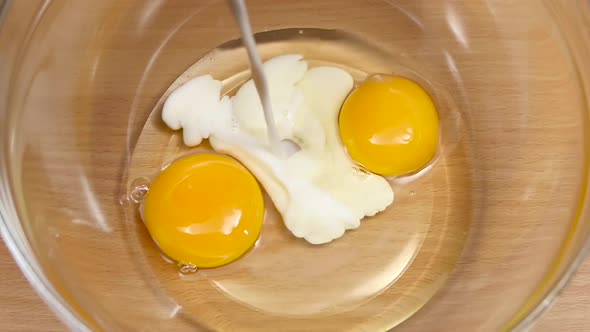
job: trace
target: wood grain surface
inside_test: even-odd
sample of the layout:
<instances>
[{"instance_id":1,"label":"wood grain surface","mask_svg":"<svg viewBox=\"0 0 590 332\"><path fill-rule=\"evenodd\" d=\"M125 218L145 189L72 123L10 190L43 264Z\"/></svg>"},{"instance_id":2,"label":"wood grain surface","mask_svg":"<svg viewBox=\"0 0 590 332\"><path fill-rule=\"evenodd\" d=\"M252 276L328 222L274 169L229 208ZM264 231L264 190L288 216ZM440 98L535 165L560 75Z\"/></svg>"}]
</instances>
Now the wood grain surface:
<instances>
[{"instance_id":1,"label":"wood grain surface","mask_svg":"<svg viewBox=\"0 0 590 332\"><path fill-rule=\"evenodd\" d=\"M6 332L37 331L67 331L63 324L58 320L39 297L28 283L16 265L11 255L2 242L0 246L0 271L2 275L0 279L0 330ZM541 320L533 330L537 332L570 331L587 331L590 327L590 317L587 313L590 308L590 259L582 267L566 288L554 306Z\"/></svg>"},{"instance_id":2,"label":"wood grain surface","mask_svg":"<svg viewBox=\"0 0 590 332\"><path fill-rule=\"evenodd\" d=\"M325 0L309 11L309 2L260 0L250 6L255 31L308 27L327 30L354 30L359 40L369 40L406 67L419 72L444 90L441 96L453 96L461 117L446 116L453 107L441 107L441 119L464 119L466 124L441 170L432 180L444 184L417 199L425 198L437 215L428 231L460 245L467 233L471 236L457 265L454 257L433 258L435 253L452 254L432 236L413 263L416 268L440 261L442 267L426 273L421 267L413 271L432 287L444 284L447 289L436 299L438 305L425 306L403 330L412 331L451 328L458 331L491 330L496 322L511 316L532 293L535 301L550 285L545 276L557 277L564 271L547 268L550 263L568 262L588 233L588 223L565 223L579 213L573 201L586 179L581 179L587 124L584 99L579 92L578 76L557 25L546 24L551 17L562 23L578 16L564 9L567 0L553 1L552 15L533 1L506 1L491 8L488 1L395 1L399 6L367 0L345 8L340 0ZM159 317L175 317L179 305L199 314L199 324L229 330L243 318L251 319L249 308L234 303L207 283L208 288L187 287L174 271L161 263L161 256L136 218L129 221L118 199L129 156L154 105L179 74L212 48L238 35L234 26L225 24L229 14L225 5L195 7L196 1L162 1L160 7L145 6L155 2L135 0L101 1L54 1L47 7L35 30L27 35L28 49L5 48L2 59L18 59L13 67L21 68L9 112L15 109L15 156L22 156L22 209L25 213L24 231L46 274L64 296L96 315L89 322L106 317L125 330L133 330L124 324L142 323L136 329L167 330L162 324L190 324L189 320L166 320ZM24 279L5 247L0 243L0 331L61 331L65 330ZM560 300L533 330L540 331L590 331L590 260L566 288ZM371 304L337 322L349 327L358 319L358 330L372 331L377 318L391 319L389 311L412 311L391 300L400 294L409 299L430 299L421 285L369 298ZM266 269L245 269L243 274L226 274L249 281L255 296L243 298L260 299L259 290L271 289L270 297L307 305L299 291L315 294L310 288L295 288L290 297L276 296L287 284L280 279L273 285L253 274ZM335 52L332 43L323 42L321 47L302 48L299 52L310 59L326 48L342 64L360 66L343 60L348 52ZM9 40L24 34L28 16L10 16L4 24L11 28ZM367 254L341 278L367 272L366 266L385 255ZM273 268L282 272L285 266L301 267L289 277L299 280L305 266L303 256L292 254L299 266L287 259ZM335 256L323 253L313 265L331 272L349 265L330 264ZM390 253L370 236L351 248ZM151 292L152 280L159 281L158 288L186 302L162 303L159 292ZM12 10L30 14L34 1L15 1ZM417 207L403 219L407 222L428 220ZM381 232L374 222L362 229L407 239L404 232ZM448 223L470 221L469 233ZM364 73L397 72L393 70L375 70L372 63ZM320 331L335 327L331 322L313 326ZM337 289L329 273L317 274ZM267 322L258 319L259 330L265 330ZM271 5L281 9L264 16ZM89 305L101 303L103 311ZM188 278L186 282L206 283ZM406 270L406 279L415 280ZM392 19L400 26L391 28ZM451 265L456 273L448 275Z\"/></svg>"}]
</instances>

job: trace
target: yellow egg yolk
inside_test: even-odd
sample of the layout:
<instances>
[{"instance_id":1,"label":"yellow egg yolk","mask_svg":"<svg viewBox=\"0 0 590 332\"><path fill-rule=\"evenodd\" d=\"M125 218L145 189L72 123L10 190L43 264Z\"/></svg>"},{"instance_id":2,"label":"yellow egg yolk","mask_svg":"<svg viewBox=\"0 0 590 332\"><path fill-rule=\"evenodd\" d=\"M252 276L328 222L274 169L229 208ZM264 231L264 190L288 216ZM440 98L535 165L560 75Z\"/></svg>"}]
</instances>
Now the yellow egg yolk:
<instances>
[{"instance_id":1,"label":"yellow egg yolk","mask_svg":"<svg viewBox=\"0 0 590 332\"><path fill-rule=\"evenodd\" d=\"M264 207L261 190L255 178L243 165L231 158L216 154L198 154L178 160L165 169L155 180L150 187L144 206L144 221L151 236L165 254L176 261L205 268L221 266L237 259L253 246L259 235L263 221Z\"/></svg>"},{"instance_id":2,"label":"yellow egg yolk","mask_svg":"<svg viewBox=\"0 0 590 332\"><path fill-rule=\"evenodd\" d=\"M413 81L403 78L384 75L376 75L365 81L348 96L343 105L339 117L340 134L343 142L352 158L372 172L383 175L390 176L400 175L414 172L424 167L433 157L437 149L439 134L438 116L433 101L425 90Z\"/></svg>"}]
</instances>

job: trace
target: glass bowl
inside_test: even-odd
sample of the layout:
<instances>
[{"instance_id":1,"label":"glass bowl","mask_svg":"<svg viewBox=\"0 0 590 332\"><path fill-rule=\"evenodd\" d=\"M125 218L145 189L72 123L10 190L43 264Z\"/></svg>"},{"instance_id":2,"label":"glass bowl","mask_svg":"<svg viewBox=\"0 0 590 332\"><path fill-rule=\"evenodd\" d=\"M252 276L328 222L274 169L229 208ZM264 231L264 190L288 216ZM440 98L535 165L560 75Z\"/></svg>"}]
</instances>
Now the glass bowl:
<instances>
[{"instance_id":1,"label":"glass bowl","mask_svg":"<svg viewBox=\"0 0 590 332\"><path fill-rule=\"evenodd\" d=\"M0 150L0 230L7 245L29 281L61 319L73 330L146 331L222 330L341 331L383 331L466 330L491 331L529 328L554 299L589 251L588 153L590 82L590 4L584 0L528 1L467 0L461 1L395 0L318 1L254 0L247 2L262 57L295 52L305 55L311 65L332 64L347 68L358 81L373 73L388 73L413 78L427 89L437 105L442 125L442 144L436 159L421 176L390 179L397 199L389 210L365 221L359 229L328 245L313 247L287 234L267 196L267 213L260 241L245 257L222 268L184 271L162 257L140 220L134 195L161 167L178 156L196 151L181 147L178 134L165 129L159 119L162 104L173 86L205 72L224 80L227 94L248 77L247 59L226 1L162 0L31 0L0 2Z\"/></svg>"}]
</instances>

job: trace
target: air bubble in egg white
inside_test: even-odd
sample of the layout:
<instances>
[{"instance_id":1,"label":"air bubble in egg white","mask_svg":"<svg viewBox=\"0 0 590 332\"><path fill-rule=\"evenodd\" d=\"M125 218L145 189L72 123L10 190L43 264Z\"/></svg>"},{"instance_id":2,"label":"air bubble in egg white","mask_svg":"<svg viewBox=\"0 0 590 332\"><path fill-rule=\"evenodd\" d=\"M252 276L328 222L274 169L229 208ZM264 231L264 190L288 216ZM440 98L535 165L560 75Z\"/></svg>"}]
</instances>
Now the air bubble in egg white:
<instances>
[{"instance_id":1,"label":"air bubble in egg white","mask_svg":"<svg viewBox=\"0 0 590 332\"><path fill-rule=\"evenodd\" d=\"M139 203L143 201L146 197L149 190L150 181L146 178L138 178L132 181L131 188L129 195L129 198L135 203Z\"/></svg>"},{"instance_id":2,"label":"air bubble in egg white","mask_svg":"<svg viewBox=\"0 0 590 332\"><path fill-rule=\"evenodd\" d=\"M193 273L197 272L197 266L196 266L193 264L178 263L178 267L179 267L181 273L186 274Z\"/></svg>"}]
</instances>

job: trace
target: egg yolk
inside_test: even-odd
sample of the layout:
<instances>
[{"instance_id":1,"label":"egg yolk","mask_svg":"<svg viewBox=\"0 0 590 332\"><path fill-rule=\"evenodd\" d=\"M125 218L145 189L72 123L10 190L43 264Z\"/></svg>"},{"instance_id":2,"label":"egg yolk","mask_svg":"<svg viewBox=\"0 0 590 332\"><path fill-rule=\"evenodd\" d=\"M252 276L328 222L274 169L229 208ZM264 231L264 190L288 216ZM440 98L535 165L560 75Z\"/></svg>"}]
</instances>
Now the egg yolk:
<instances>
[{"instance_id":1,"label":"egg yolk","mask_svg":"<svg viewBox=\"0 0 590 332\"><path fill-rule=\"evenodd\" d=\"M425 90L413 81L403 78L384 75L377 75L365 81L348 96L343 105L339 117L340 134L343 142L352 158L372 172L388 176L400 175L414 172L424 167L433 157L437 148L439 133L438 116L433 101Z\"/></svg>"},{"instance_id":2,"label":"egg yolk","mask_svg":"<svg viewBox=\"0 0 590 332\"><path fill-rule=\"evenodd\" d=\"M153 239L164 253L176 261L206 268L224 265L237 259L253 246L259 235L263 221L264 207L261 190L255 178L243 165L231 158L216 154L198 154L178 160L164 170L151 185L145 201L144 212L145 224Z\"/></svg>"}]
</instances>

